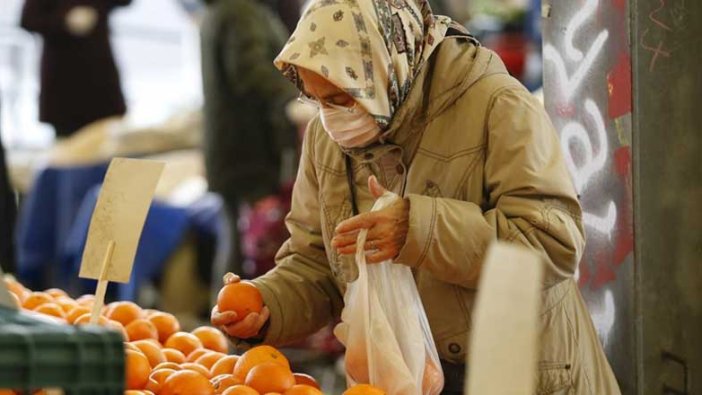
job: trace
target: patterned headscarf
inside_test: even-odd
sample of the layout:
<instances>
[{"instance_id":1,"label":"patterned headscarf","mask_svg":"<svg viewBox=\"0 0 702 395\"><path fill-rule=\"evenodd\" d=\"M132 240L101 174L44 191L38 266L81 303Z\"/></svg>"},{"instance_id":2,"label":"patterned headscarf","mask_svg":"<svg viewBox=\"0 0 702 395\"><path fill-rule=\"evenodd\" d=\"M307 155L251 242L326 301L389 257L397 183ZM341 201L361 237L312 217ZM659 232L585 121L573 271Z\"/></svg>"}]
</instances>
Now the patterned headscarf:
<instances>
[{"instance_id":1,"label":"patterned headscarf","mask_svg":"<svg viewBox=\"0 0 702 395\"><path fill-rule=\"evenodd\" d=\"M393 115L405 99L415 78L426 61L444 38L451 22L450 18L433 14L427 0L312 0L302 16L294 33L275 61L276 66L304 92L302 84L297 72L297 66L317 73L349 94L374 117L382 130L388 128Z\"/></svg>"}]
</instances>

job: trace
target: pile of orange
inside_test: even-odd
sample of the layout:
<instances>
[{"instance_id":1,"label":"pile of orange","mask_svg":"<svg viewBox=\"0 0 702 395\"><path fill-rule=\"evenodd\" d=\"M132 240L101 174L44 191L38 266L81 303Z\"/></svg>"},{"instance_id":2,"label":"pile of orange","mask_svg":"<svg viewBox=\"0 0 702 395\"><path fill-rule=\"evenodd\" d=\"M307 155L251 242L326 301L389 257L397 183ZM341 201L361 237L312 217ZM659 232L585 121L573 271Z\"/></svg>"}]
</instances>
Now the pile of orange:
<instances>
[{"instance_id":1,"label":"pile of orange","mask_svg":"<svg viewBox=\"0 0 702 395\"><path fill-rule=\"evenodd\" d=\"M257 346L240 355L228 355L228 341L220 331L212 327L202 326L190 332L184 332L175 316L164 312L143 309L133 302L115 302L107 305L101 311L98 324L115 329L121 333L125 341L125 367L126 395L275 395L323 395L317 383L311 376L292 372L288 361L281 352L271 346ZM42 292L32 292L10 277L5 277L5 282L19 307L50 316L57 320L74 325L88 324L94 300L92 296L86 295L74 300L61 290L53 289Z\"/></svg>"}]
</instances>

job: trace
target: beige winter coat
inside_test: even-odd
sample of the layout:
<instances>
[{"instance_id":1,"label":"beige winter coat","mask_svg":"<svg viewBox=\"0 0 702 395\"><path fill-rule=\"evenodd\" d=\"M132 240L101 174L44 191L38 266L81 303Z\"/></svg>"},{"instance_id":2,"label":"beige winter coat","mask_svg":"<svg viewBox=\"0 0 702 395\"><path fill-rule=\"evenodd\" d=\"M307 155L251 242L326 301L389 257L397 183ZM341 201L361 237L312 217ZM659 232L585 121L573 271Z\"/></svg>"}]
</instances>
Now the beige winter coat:
<instances>
[{"instance_id":1,"label":"beige winter coat","mask_svg":"<svg viewBox=\"0 0 702 395\"><path fill-rule=\"evenodd\" d=\"M617 384L600 345L587 310L573 277L584 247L581 210L560 151L559 140L541 104L506 72L498 56L462 37L446 38L418 77L409 96L394 117L386 144L347 152L352 158L355 187L361 213L369 210L373 202L367 187L368 175L375 174L383 185L398 193L404 192L410 203L410 224L406 244L395 261L412 267L441 358L454 363L466 362L473 304L486 247L496 239L522 244L542 254L545 267L538 394L620 394ZM343 151L328 137L317 118L309 125L287 225L292 235L279 252L275 269L255 281L272 313L265 343L280 345L303 338L341 315L346 280L354 277L353 261L337 256L330 244L336 224L353 215Z\"/></svg>"}]
</instances>

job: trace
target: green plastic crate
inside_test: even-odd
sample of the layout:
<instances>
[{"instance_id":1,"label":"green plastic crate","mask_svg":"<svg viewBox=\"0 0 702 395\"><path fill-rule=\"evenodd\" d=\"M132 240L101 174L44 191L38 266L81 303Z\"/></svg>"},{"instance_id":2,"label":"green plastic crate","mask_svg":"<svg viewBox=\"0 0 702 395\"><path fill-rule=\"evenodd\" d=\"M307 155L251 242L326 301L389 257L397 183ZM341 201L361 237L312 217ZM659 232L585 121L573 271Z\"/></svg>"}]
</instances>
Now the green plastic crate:
<instances>
[{"instance_id":1,"label":"green plastic crate","mask_svg":"<svg viewBox=\"0 0 702 395\"><path fill-rule=\"evenodd\" d=\"M43 388L59 388L71 395L93 395L124 394L124 353L123 340L120 334L108 329L96 326L85 326L75 327L57 323L34 314L29 314L0 307L0 388L28 391Z\"/></svg>"}]
</instances>

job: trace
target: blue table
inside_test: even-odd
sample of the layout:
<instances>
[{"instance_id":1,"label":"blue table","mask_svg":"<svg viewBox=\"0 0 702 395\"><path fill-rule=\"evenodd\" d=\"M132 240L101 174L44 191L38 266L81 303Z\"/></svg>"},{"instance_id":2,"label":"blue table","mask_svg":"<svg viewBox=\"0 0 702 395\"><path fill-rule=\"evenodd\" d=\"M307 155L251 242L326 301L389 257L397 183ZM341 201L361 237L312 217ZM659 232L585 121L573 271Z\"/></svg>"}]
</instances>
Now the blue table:
<instances>
[{"instance_id":1,"label":"blue table","mask_svg":"<svg viewBox=\"0 0 702 395\"><path fill-rule=\"evenodd\" d=\"M22 208L18 231L18 274L21 281L32 289L43 289L49 287L58 287L71 291L74 295L94 291L94 282L86 280L76 280L91 218L108 163L92 166L44 170L39 176L35 185ZM160 276L163 265L178 247L187 233L191 232L196 236L218 239L222 228L221 220L222 202L216 195L208 194L189 206L178 207L157 201L153 202L149 210L136 254L131 283L113 285L112 291L116 293L115 297L126 300L133 300L142 282Z\"/></svg>"}]
</instances>

